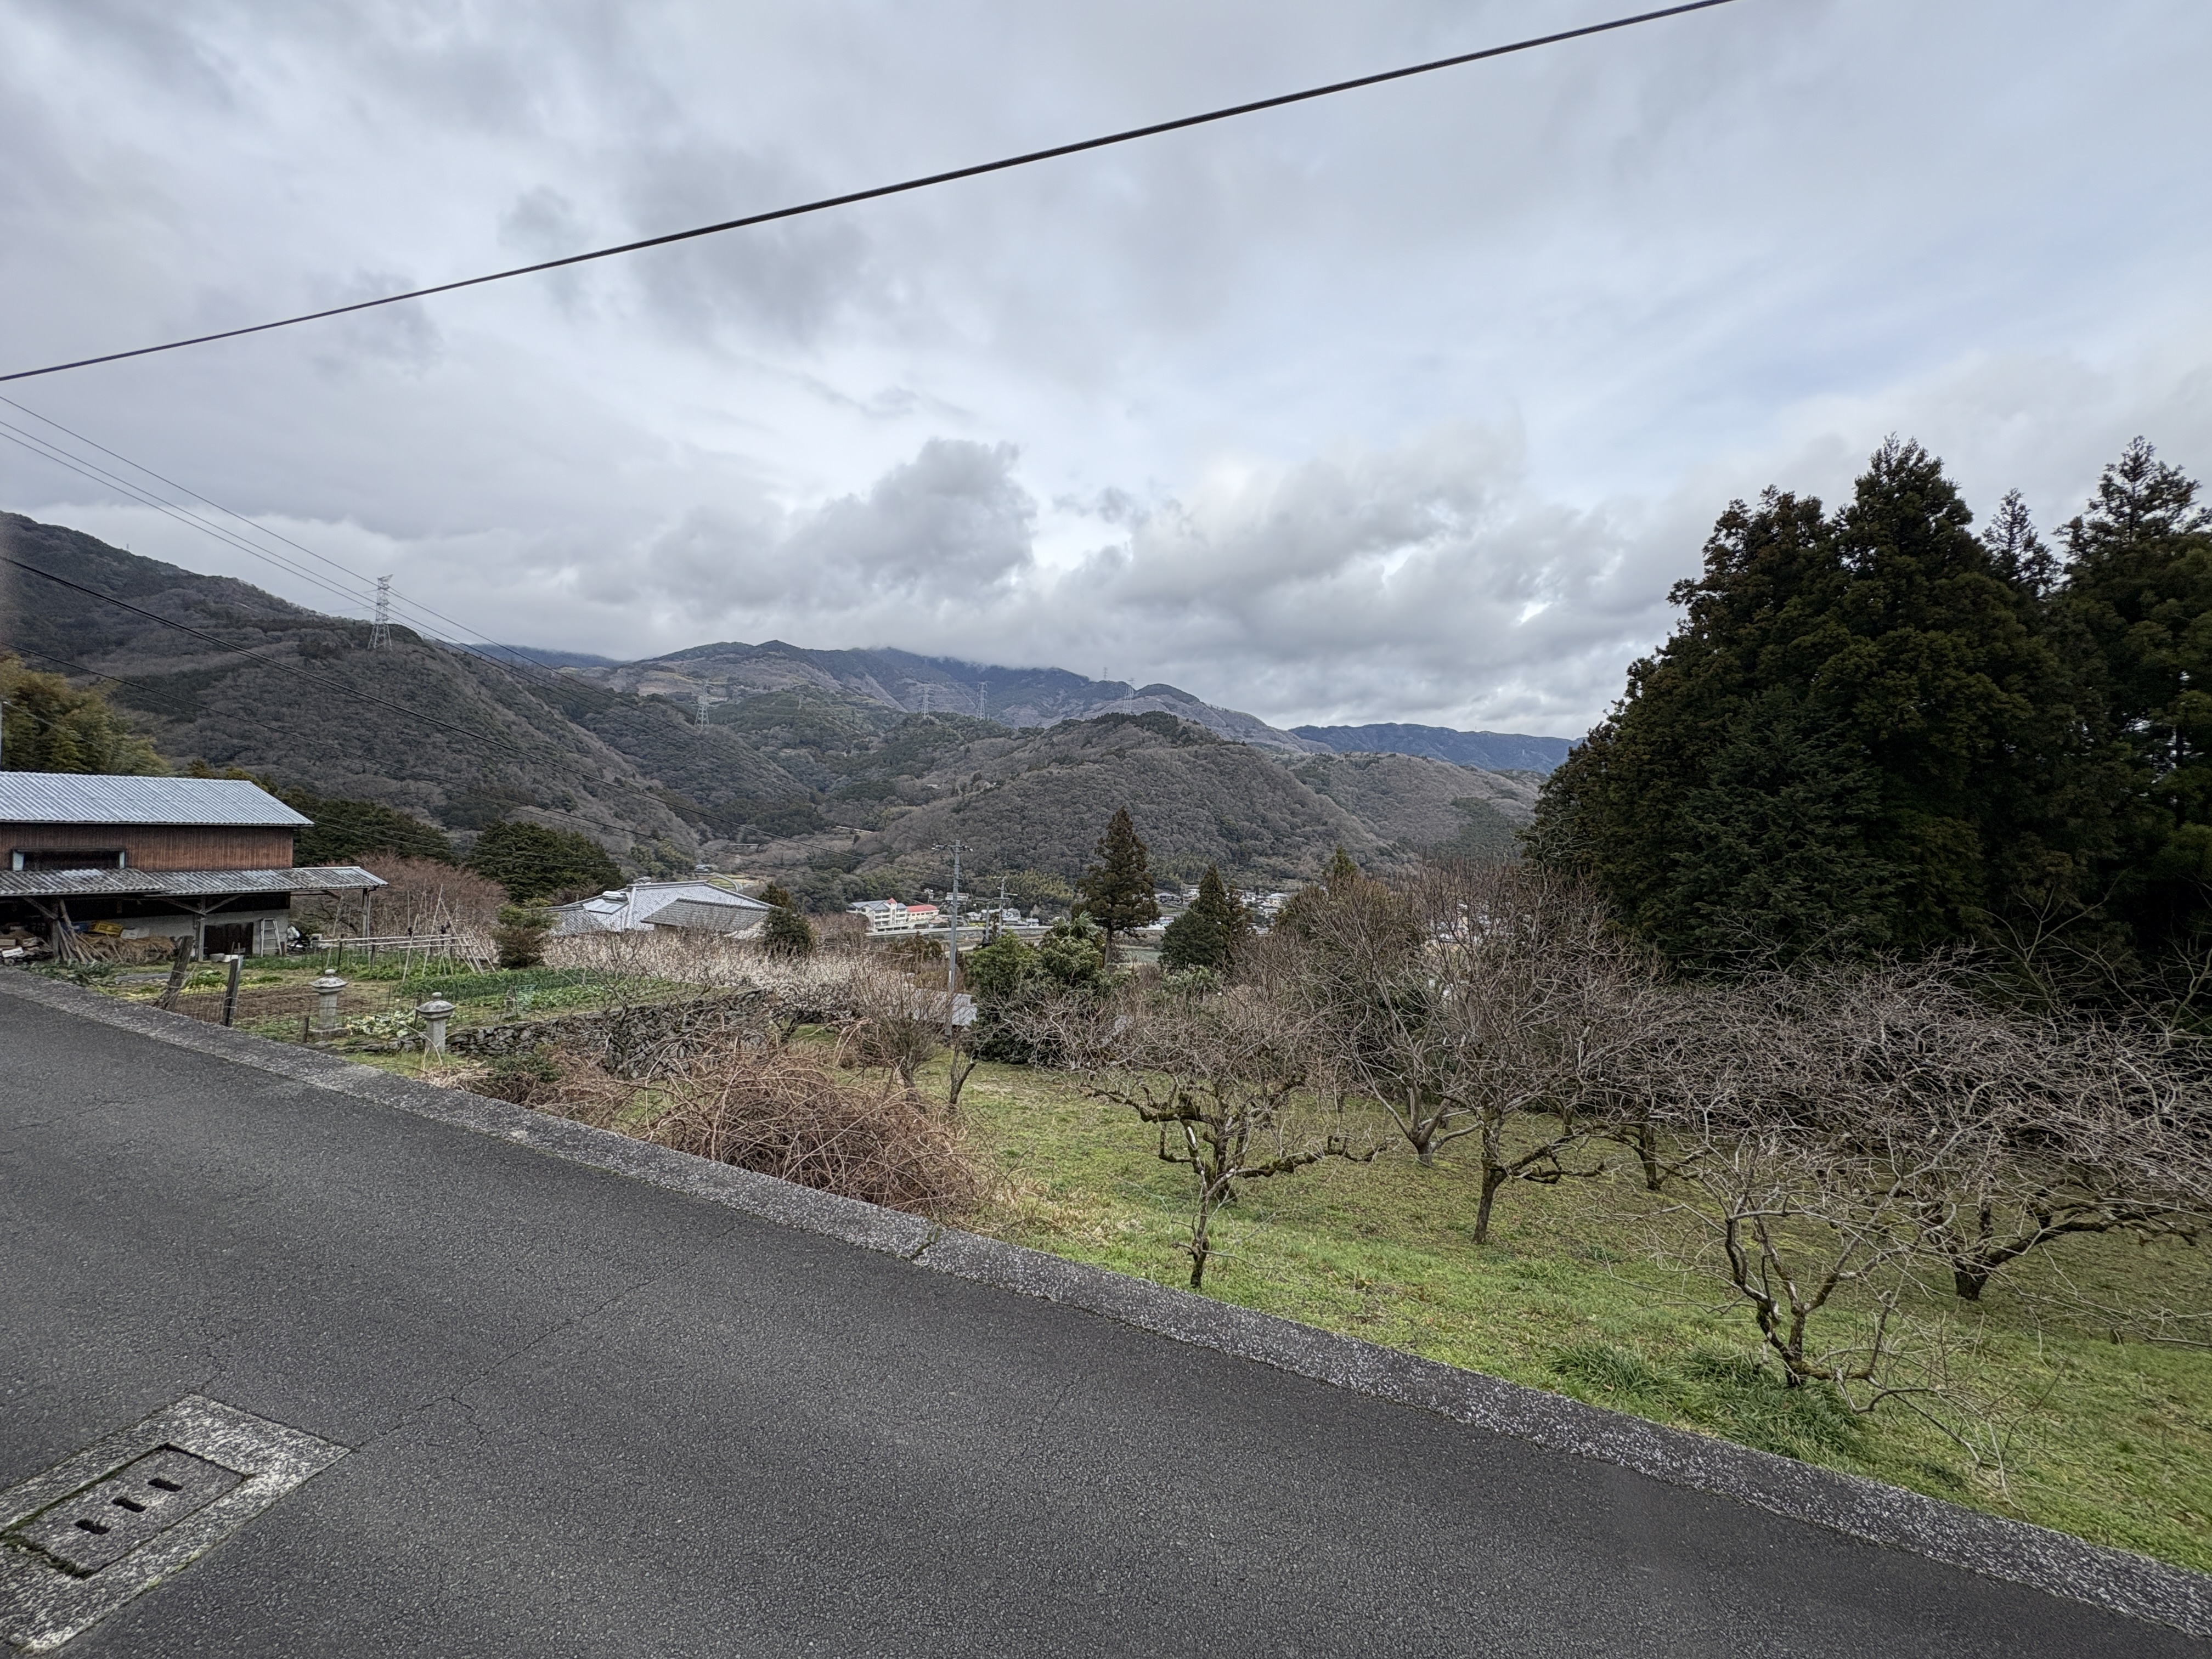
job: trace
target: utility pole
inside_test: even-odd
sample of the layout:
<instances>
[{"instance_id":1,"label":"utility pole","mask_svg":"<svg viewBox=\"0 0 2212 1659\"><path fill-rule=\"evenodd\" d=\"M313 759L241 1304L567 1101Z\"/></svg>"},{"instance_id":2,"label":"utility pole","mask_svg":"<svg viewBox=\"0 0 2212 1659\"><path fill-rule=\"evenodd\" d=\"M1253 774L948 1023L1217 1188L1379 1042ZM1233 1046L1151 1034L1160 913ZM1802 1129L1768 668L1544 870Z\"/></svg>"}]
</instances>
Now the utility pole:
<instances>
[{"instance_id":1,"label":"utility pole","mask_svg":"<svg viewBox=\"0 0 2212 1659\"><path fill-rule=\"evenodd\" d=\"M374 617L370 643L371 650L382 650L388 647L390 621L390 584L392 577L386 574L378 577Z\"/></svg>"},{"instance_id":2,"label":"utility pole","mask_svg":"<svg viewBox=\"0 0 2212 1659\"><path fill-rule=\"evenodd\" d=\"M954 1013L953 999L958 992L958 931L961 915L960 869L963 844L957 841L952 844L953 873L950 926L948 929L946 1030L947 1042L951 1041L954 1030Z\"/></svg>"}]
</instances>

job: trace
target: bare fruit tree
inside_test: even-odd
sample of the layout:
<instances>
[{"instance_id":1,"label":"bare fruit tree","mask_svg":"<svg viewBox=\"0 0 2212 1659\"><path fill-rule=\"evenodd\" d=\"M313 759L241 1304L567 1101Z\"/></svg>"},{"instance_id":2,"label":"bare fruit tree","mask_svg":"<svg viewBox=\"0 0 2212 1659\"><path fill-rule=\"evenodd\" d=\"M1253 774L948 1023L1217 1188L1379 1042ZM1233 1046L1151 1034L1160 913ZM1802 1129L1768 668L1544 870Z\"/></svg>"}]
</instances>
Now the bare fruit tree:
<instances>
[{"instance_id":1,"label":"bare fruit tree","mask_svg":"<svg viewBox=\"0 0 2212 1659\"><path fill-rule=\"evenodd\" d=\"M853 972L842 991L849 1016L840 1035L839 1051L842 1062L890 1069L909 1096L916 1093L918 1070L938 1053L947 1023L947 1000L941 989L919 989L889 963L867 963Z\"/></svg>"},{"instance_id":2,"label":"bare fruit tree","mask_svg":"<svg viewBox=\"0 0 2212 1659\"><path fill-rule=\"evenodd\" d=\"M2110 1233L2193 1243L2212 1221L2212 1155L2199 1105L2203 1088L2193 1064L2156 1034L2082 1018L2002 1012L1976 1000L1959 975L1938 962L1777 977L1737 988L1731 1042L1751 1121L1817 1127L1833 1143L1871 1150L1869 1178L1910 1200L1922 1249L1944 1268L1958 1297L1978 1302L1995 1274L2021 1258L2074 1235Z\"/></svg>"},{"instance_id":3,"label":"bare fruit tree","mask_svg":"<svg viewBox=\"0 0 2212 1659\"><path fill-rule=\"evenodd\" d=\"M1197 1001L1170 997L1108 1004L1072 1000L1037 1017L1052 1024L1049 1042L1077 1065L1086 1093L1131 1109L1140 1121L1158 1129L1158 1158L1189 1171L1190 1232L1183 1249L1191 1258L1190 1286L1199 1289L1216 1250L1212 1225L1220 1207L1233 1200L1238 1183L1290 1175L1326 1158L1370 1161L1378 1148L1355 1149L1335 1115L1322 1111L1310 1098L1310 1087L1317 1074L1322 1028L1313 1017L1258 986L1247 986Z\"/></svg>"},{"instance_id":4,"label":"bare fruit tree","mask_svg":"<svg viewBox=\"0 0 2212 1659\"><path fill-rule=\"evenodd\" d=\"M1474 1238L1486 1243L1498 1195L1510 1182L1552 1182L1601 1173L1601 1165L1572 1166L1569 1156L1603 1127L1598 1115L1628 1050L1642 1039L1638 994L1657 980L1656 964L1611 926L1601 905L1580 886L1527 866L1434 869L1398 901L1408 927L1378 899L1362 908L1339 902L1316 915L1305 981L1333 1025L1335 1045L1364 1091L1381 1104L1424 1165L1455 1141L1468 1140L1482 1171Z\"/></svg>"}]
</instances>

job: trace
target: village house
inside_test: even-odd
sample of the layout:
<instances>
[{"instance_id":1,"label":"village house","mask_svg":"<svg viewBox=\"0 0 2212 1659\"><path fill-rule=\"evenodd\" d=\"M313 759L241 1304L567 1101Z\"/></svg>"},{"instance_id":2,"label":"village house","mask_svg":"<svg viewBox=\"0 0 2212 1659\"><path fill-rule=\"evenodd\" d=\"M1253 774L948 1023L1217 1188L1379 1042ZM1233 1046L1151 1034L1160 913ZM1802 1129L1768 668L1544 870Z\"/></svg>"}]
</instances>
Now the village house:
<instances>
[{"instance_id":1,"label":"village house","mask_svg":"<svg viewBox=\"0 0 2212 1659\"><path fill-rule=\"evenodd\" d=\"M295 894L356 895L365 902L383 880L356 866L295 867L294 838L311 821L249 781L0 771L0 928L39 935L64 960L76 954L75 941L88 933L120 939L190 939L197 956L276 953L285 948Z\"/></svg>"},{"instance_id":2,"label":"village house","mask_svg":"<svg viewBox=\"0 0 2212 1659\"><path fill-rule=\"evenodd\" d=\"M672 928L736 934L747 933L763 921L772 907L705 879L640 880L631 885L556 908L554 933L562 936L605 932L629 932L656 928Z\"/></svg>"}]
</instances>

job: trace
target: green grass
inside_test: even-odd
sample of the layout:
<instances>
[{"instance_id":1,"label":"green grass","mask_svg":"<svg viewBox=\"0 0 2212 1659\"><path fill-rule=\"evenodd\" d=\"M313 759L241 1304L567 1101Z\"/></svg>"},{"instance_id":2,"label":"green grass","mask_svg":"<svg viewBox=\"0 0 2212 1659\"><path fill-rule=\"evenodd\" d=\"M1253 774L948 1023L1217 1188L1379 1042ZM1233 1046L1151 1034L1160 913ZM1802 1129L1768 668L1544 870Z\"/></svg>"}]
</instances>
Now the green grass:
<instances>
[{"instance_id":1,"label":"green grass","mask_svg":"<svg viewBox=\"0 0 2212 1659\"><path fill-rule=\"evenodd\" d=\"M1972 1346L1959 1367L1966 1380L2020 1397L2002 1474L1895 1403L1856 1416L1827 1389L1784 1389L1747 1313L1717 1284L1655 1261L1653 1243L1688 1224L1626 1176L1504 1190L1490 1245L1472 1243L1474 1171L1448 1157L1427 1170L1395 1149L1367 1166L1331 1163L1247 1187L1218 1223L1206 1295L1680 1427L1875 1479L2207 1571L2212 1565L2212 1352L2114 1339L2111 1330L2063 1321L2034 1295L2055 1266L2100 1301L2154 1299L2178 1309L2212 1309L2212 1265L2197 1250L2071 1239L2016 1284L1994 1284L1978 1310L1933 1297L1922 1313L1954 1317ZM1005 1239L1176 1286L1188 1281L1186 1171L1157 1160L1154 1137L1125 1110L1086 1100L1065 1078L1018 1068L982 1066L967 1084L961 1107L976 1152L994 1176L992 1198L967 1224Z\"/></svg>"}]
</instances>

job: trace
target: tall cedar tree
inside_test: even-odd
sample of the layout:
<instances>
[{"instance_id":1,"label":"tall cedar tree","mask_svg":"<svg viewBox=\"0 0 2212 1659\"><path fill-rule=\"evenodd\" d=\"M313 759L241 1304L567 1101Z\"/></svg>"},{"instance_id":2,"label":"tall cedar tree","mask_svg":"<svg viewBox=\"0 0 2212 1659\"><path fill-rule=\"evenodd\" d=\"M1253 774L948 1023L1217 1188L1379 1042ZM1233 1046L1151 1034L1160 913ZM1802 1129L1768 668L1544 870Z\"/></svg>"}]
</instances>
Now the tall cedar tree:
<instances>
[{"instance_id":1,"label":"tall cedar tree","mask_svg":"<svg viewBox=\"0 0 2212 1659\"><path fill-rule=\"evenodd\" d=\"M2087 641L2101 707L2101 729L2126 777L2112 904L2149 951L2212 922L2212 511L2197 504L2197 486L2138 437L2104 474L2087 511L2064 527L2069 563L2058 611Z\"/></svg>"},{"instance_id":2,"label":"tall cedar tree","mask_svg":"<svg viewBox=\"0 0 2212 1659\"><path fill-rule=\"evenodd\" d=\"M1114 936L1157 921L1158 911L1149 872L1146 846L1138 836L1127 807L1117 809L1095 849L1099 863L1085 872L1077 884L1084 911L1103 932L1109 958Z\"/></svg>"},{"instance_id":3,"label":"tall cedar tree","mask_svg":"<svg viewBox=\"0 0 2212 1659\"><path fill-rule=\"evenodd\" d=\"M1893 439L1875 453L1850 504L1826 518L1819 501L1769 489L1754 509L1733 502L1706 544L1705 574L1673 592L1687 614L1662 652L1632 666L1626 697L1546 784L1530 844L1539 860L1588 872L1635 927L1681 961L1703 965L1884 947L1911 949L1972 934L2027 890L2082 892L2108 838L2075 678L2054 646L2040 590L2049 571L2026 544L2009 550L1971 533L1971 515L1934 457Z\"/></svg>"},{"instance_id":4,"label":"tall cedar tree","mask_svg":"<svg viewBox=\"0 0 2212 1659\"><path fill-rule=\"evenodd\" d=\"M1214 866L1209 865L1201 879L1195 901L1164 931L1161 951L1161 966L1171 971L1189 968L1204 968L1224 972L1231 967L1249 927L1242 905L1227 889Z\"/></svg>"}]
</instances>

